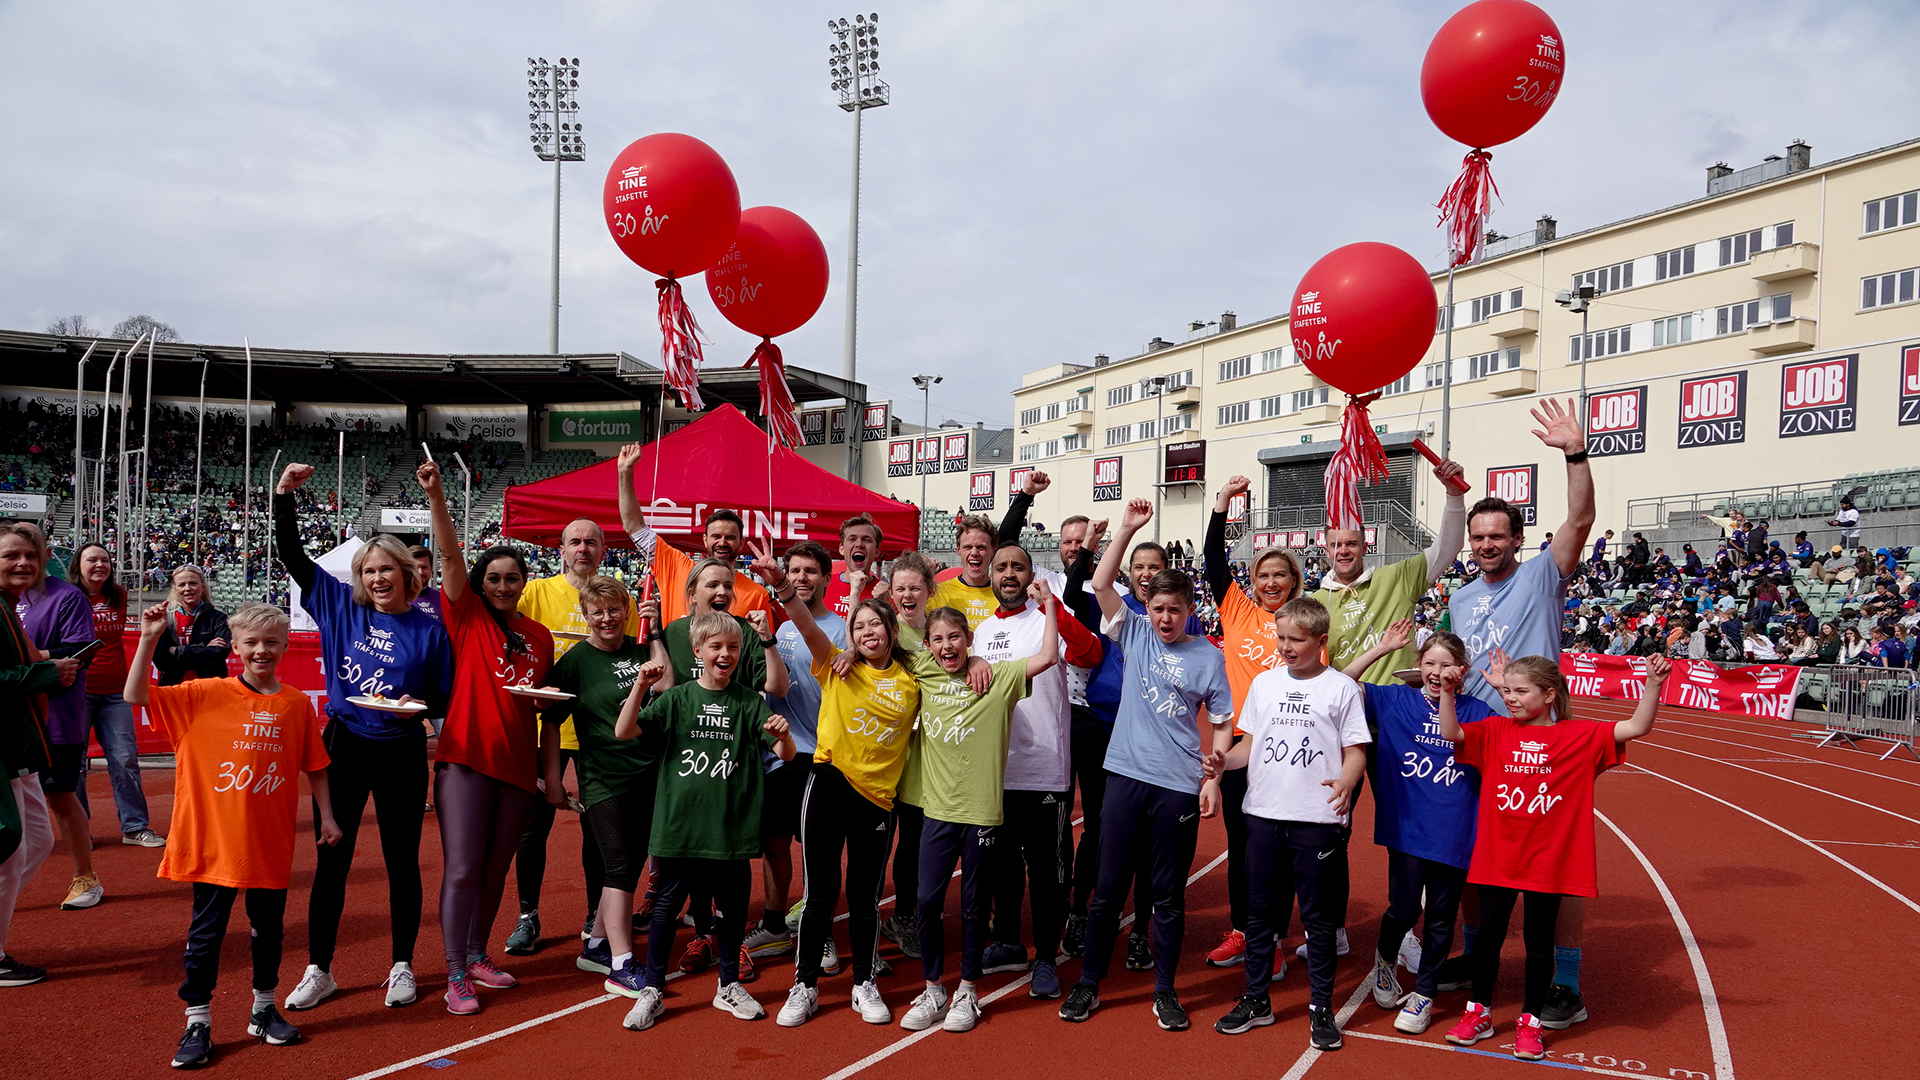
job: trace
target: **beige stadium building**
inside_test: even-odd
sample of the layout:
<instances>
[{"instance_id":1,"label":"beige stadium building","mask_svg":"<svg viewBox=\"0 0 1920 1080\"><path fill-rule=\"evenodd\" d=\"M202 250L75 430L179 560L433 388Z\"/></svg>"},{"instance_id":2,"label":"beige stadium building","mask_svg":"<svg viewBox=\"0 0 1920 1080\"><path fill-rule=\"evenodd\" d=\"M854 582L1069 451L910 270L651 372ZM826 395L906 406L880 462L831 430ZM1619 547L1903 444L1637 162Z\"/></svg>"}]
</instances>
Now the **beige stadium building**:
<instances>
[{"instance_id":1,"label":"beige stadium building","mask_svg":"<svg viewBox=\"0 0 1920 1080\"><path fill-rule=\"evenodd\" d=\"M1559 235L1550 217L1522 236L1497 239L1452 281L1451 442L1477 497L1491 489L1538 515L1530 534L1540 539L1565 517L1565 466L1532 436L1529 412L1545 396L1576 397L1586 381L1599 530L1644 531L1654 543L1717 538L1720 529L1700 517L1735 505L1771 519L1777 539L1805 527L1822 546L1838 537L1825 523L1840 495L1856 490L1869 541L1914 543L1920 506L1920 139L1815 166L1804 143L1749 169L1710 168L1705 196L1604 226ZM981 482L982 466L941 478L989 485L990 509L997 517L1022 469L1044 469L1053 481L1031 513L1049 526L1074 512L1117 516L1126 497L1157 496L1159 539L1199 542L1219 486L1234 473L1253 477L1253 506L1237 536L1240 553L1269 539L1311 547L1324 522L1322 472L1338 441L1343 397L1298 362L1285 315L1238 324L1232 314L1193 326L1186 342L1153 341L1139 356L1055 365L1028 373L1014 395L1013 461ZM1424 362L1390 388L1370 412L1391 460L1391 479L1361 492L1382 553L1412 550L1437 522L1444 493L1410 445L1415 437L1441 447L1447 273L1432 276L1444 310ZM872 486L918 502L915 477L880 477L872 460L862 472ZM927 500L949 518L962 493L943 483ZM1592 294L1585 317L1568 307L1585 285Z\"/></svg>"}]
</instances>

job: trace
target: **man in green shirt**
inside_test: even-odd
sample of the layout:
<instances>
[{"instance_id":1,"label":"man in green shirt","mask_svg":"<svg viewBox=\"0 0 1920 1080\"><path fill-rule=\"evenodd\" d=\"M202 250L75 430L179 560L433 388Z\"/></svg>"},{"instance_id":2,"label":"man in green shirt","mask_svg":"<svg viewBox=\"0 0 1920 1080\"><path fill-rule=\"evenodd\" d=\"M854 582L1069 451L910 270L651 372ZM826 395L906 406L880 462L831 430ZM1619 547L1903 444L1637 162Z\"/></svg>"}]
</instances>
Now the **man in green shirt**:
<instances>
[{"instance_id":1,"label":"man in green shirt","mask_svg":"<svg viewBox=\"0 0 1920 1080\"><path fill-rule=\"evenodd\" d=\"M770 749L784 762L797 752L785 719L771 712L762 696L733 677L743 650L739 622L725 610L707 610L691 617L690 640L701 670L695 680L677 684L645 708L639 706L645 691L665 675L664 665L651 661L641 670L616 723L616 736L627 740L645 734L660 737L660 765L649 846L659 866L660 896L653 909L646 977L622 1026L637 1030L650 1028L664 1010L661 1000L680 901L695 887L713 897L720 973L713 1005L747 1021L764 1017L764 1010L740 984L738 963L751 890L751 861L761 850L760 822L764 785L763 754Z\"/></svg>"}]
</instances>

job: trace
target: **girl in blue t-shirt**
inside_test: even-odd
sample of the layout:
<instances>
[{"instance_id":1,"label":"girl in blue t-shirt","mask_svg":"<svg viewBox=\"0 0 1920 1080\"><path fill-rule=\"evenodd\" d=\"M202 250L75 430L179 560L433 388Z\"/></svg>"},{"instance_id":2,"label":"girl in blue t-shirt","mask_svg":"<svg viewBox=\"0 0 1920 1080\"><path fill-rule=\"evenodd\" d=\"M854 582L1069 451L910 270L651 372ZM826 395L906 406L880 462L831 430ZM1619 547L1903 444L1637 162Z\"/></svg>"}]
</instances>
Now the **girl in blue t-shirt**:
<instances>
[{"instance_id":1,"label":"girl in blue t-shirt","mask_svg":"<svg viewBox=\"0 0 1920 1080\"><path fill-rule=\"evenodd\" d=\"M1433 997L1440 988L1440 969L1451 950L1455 920L1474 843L1479 779L1477 770L1454 761L1454 744L1439 734L1438 696L1445 679L1461 677L1470 665L1464 641L1448 631L1432 633L1418 654L1420 686L1362 684L1368 723L1376 729L1375 843L1388 849L1388 899L1375 960L1373 999L1383 1008L1400 1008L1393 1025L1402 1032L1423 1033L1431 1022ZM1425 926L1414 989L1404 994L1395 974L1392 950L1422 917L1424 905ZM1351 663L1344 673L1357 680L1372 664L1412 643L1412 621L1403 619L1389 627L1378 644ZM1486 718L1492 711L1479 700L1461 694L1456 700L1462 724Z\"/></svg>"}]
</instances>

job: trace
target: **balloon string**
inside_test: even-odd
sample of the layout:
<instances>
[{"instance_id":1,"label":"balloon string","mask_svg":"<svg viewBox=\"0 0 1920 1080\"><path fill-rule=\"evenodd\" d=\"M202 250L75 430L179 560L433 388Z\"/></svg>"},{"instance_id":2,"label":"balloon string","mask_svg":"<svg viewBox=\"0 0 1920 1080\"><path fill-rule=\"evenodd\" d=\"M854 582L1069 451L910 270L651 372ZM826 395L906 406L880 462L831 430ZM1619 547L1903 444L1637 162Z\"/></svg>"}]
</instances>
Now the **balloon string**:
<instances>
[{"instance_id":1,"label":"balloon string","mask_svg":"<svg viewBox=\"0 0 1920 1080\"><path fill-rule=\"evenodd\" d=\"M744 366L759 366L760 412L767 422L769 434L776 437L780 443L790 448L801 446L803 439L797 419L795 406L784 372L783 356L779 347L768 338L763 338Z\"/></svg>"},{"instance_id":2,"label":"balloon string","mask_svg":"<svg viewBox=\"0 0 1920 1080\"><path fill-rule=\"evenodd\" d=\"M703 359L701 333L693 314L686 304L679 283L675 278L668 277L656 280L659 297L658 319L662 335L661 353L664 384L672 387L678 394L684 407L693 412L705 411L700 394L698 366Z\"/></svg>"},{"instance_id":3,"label":"balloon string","mask_svg":"<svg viewBox=\"0 0 1920 1080\"><path fill-rule=\"evenodd\" d=\"M1371 424L1367 407L1381 396L1377 392L1362 396L1349 395L1342 419L1341 443L1329 463L1325 475L1329 528L1361 530L1364 522L1357 484L1363 480L1370 485L1389 478L1388 464L1384 450Z\"/></svg>"},{"instance_id":4,"label":"balloon string","mask_svg":"<svg viewBox=\"0 0 1920 1080\"><path fill-rule=\"evenodd\" d=\"M1451 266L1459 266L1479 258L1485 244L1485 226L1491 215L1491 201L1499 195L1490 170L1491 154L1483 149L1473 149L1465 156L1460 174L1449 187L1436 205L1440 212L1439 223L1445 231Z\"/></svg>"}]
</instances>

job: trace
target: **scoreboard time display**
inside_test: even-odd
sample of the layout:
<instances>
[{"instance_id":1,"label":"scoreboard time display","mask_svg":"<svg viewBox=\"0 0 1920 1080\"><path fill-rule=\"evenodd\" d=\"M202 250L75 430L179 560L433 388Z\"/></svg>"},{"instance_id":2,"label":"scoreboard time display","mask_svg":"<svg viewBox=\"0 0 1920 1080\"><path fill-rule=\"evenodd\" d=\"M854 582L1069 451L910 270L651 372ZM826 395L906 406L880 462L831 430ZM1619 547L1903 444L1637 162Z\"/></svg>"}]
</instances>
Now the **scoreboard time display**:
<instances>
[{"instance_id":1,"label":"scoreboard time display","mask_svg":"<svg viewBox=\"0 0 1920 1080\"><path fill-rule=\"evenodd\" d=\"M1166 445L1164 455L1164 484L1205 483L1206 440L1192 440Z\"/></svg>"}]
</instances>

